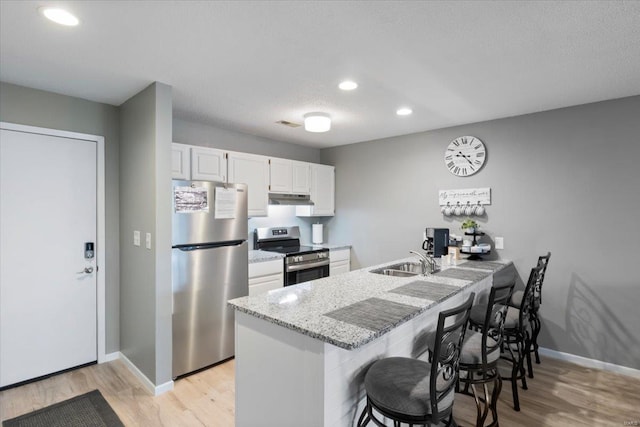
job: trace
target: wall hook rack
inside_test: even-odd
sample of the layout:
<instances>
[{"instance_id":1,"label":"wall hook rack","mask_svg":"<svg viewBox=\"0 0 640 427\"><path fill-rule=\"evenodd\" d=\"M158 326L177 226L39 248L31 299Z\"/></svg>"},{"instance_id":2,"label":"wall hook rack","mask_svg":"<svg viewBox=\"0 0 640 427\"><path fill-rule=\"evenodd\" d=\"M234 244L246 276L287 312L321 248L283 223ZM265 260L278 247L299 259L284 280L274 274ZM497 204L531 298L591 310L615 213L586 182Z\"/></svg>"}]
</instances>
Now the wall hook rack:
<instances>
[{"instance_id":1,"label":"wall hook rack","mask_svg":"<svg viewBox=\"0 0 640 427\"><path fill-rule=\"evenodd\" d=\"M476 188L472 189L439 190L439 204L441 208L441 212L446 216L455 215L464 215L468 216L475 215L483 215L486 211L484 205L491 205L491 192L490 188Z\"/></svg>"}]
</instances>

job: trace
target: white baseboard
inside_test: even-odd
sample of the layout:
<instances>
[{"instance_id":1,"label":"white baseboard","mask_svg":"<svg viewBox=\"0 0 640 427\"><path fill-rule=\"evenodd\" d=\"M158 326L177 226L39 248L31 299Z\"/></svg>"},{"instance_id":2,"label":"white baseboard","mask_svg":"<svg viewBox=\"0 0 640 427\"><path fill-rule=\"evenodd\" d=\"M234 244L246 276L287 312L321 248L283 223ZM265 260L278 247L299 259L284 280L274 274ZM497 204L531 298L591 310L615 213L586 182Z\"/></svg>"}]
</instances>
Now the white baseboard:
<instances>
[{"instance_id":1,"label":"white baseboard","mask_svg":"<svg viewBox=\"0 0 640 427\"><path fill-rule=\"evenodd\" d=\"M123 354L120 352L118 353L119 357L118 358L124 362L125 366L141 381L143 385L153 396L157 396L168 391L172 390L174 386L174 381L169 381L164 383L157 386L142 373L133 362L132 362Z\"/></svg>"},{"instance_id":2,"label":"white baseboard","mask_svg":"<svg viewBox=\"0 0 640 427\"><path fill-rule=\"evenodd\" d=\"M553 358L569 362L586 367L591 368L604 370L632 377L640 379L640 370L623 366L601 361L580 356L549 349L547 348L539 347L539 354Z\"/></svg>"},{"instance_id":3,"label":"white baseboard","mask_svg":"<svg viewBox=\"0 0 640 427\"><path fill-rule=\"evenodd\" d=\"M119 359L120 357L120 352L114 352L112 353L108 353L104 355L104 359L101 361L98 362L100 363L104 363Z\"/></svg>"}]
</instances>

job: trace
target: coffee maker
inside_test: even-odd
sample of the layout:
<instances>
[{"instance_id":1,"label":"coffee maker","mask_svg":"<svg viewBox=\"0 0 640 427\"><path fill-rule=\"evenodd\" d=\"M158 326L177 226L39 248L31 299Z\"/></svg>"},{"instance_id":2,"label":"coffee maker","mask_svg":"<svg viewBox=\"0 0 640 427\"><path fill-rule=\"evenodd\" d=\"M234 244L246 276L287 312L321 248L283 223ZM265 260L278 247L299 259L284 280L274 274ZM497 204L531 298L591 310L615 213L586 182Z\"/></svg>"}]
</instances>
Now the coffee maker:
<instances>
[{"instance_id":1,"label":"coffee maker","mask_svg":"<svg viewBox=\"0 0 640 427\"><path fill-rule=\"evenodd\" d=\"M449 236L449 229L445 228L426 228L426 239L423 243L423 249L429 254L435 257L439 257L448 254Z\"/></svg>"}]
</instances>

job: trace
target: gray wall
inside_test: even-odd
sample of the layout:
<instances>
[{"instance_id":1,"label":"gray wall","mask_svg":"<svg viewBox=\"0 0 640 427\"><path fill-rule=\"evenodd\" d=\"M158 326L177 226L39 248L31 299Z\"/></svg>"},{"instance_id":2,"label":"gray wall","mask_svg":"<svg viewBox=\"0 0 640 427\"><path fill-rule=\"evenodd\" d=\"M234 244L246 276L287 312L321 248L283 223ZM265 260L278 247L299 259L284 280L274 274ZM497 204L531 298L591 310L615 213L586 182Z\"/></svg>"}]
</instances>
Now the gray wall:
<instances>
[{"instance_id":1,"label":"gray wall","mask_svg":"<svg viewBox=\"0 0 640 427\"><path fill-rule=\"evenodd\" d=\"M107 266L105 272L106 302L106 353L119 351L119 171L119 116L117 107L53 93L0 82L0 121L105 136L105 173L106 223L105 261Z\"/></svg>"},{"instance_id":2,"label":"gray wall","mask_svg":"<svg viewBox=\"0 0 640 427\"><path fill-rule=\"evenodd\" d=\"M621 99L322 150L322 161L336 166L336 216L327 223L330 232L353 244L353 267L366 266L409 255L406 251L420 247L424 227L447 227L459 234L460 219L444 217L438 207L438 190L483 187L491 187L492 204L479 222L489 238L504 236L505 248L493 256L513 260L521 277L525 279L538 256L551 250L552 254L543 292L541 345L556 350L633 368L640 369L640 311L637 306L640 299L640 280L635 265L640 255L640 228L636 223L640 205L640 96ZM473 177L456 178L445 168L443 160L445 147L454 137L470 134L481 139L487 147L488 159L483 169Z\"/></svg>"},{"instance_id":3,"label":"gray wall","mask_svg":"<svg viewBox=\"0 0 640 427\"><path fill-rule=\"evenodd\" d=\"M120 237L121 262L120 289L120 349L154 384L159 385L171 380L171 286L170 271L171 231L170 170L171 116L171 87L159 83L155 83L124 103L120 108L121 128L120 175L121 230ZM141 231L141 246L133 246L133 230ZM145 236L148 232L152 234L151 249L145 249Z\"/></svg>"}]
</instances>

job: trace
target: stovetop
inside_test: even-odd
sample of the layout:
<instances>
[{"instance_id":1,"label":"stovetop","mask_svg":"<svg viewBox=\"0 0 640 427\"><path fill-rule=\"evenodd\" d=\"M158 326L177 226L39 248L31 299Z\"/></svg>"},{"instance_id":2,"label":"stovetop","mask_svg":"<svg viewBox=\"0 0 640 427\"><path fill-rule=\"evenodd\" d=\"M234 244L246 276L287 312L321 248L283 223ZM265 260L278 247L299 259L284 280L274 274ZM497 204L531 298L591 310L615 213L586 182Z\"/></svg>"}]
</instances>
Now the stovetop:
<instances>
[{"instance_id":1,"label":"stovetop","mask_svg":"<svg viewBox=\"0 0 640 427\"><path fill-rule=\"evenodd\" d=\"M319 254L317 258L326 258L328 249L319 247L300 245L300 231L298 226L293 226L289 227L257 228L254 234L254 248L284 254L288 257L295 255L315 254Z\"/></svg>"}]
</instances>

